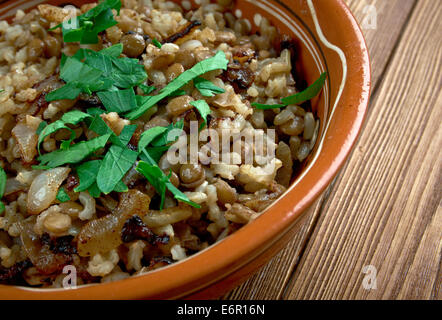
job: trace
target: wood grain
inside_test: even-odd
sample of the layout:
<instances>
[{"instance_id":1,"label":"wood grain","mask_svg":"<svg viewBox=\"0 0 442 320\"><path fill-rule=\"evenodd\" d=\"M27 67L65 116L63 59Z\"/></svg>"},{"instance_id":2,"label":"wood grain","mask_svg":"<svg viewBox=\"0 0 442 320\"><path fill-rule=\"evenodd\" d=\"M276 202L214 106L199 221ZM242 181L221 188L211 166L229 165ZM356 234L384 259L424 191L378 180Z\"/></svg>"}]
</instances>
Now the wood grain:
<instances>
[{"instance_id":1,"label":"wood grain","mask_svg":"<svg viewBox=\"0 0 442 320\"><path fill-rule=\"evenodd\" d=\"M225 299L279 299L284 296L284 292L289 280L296 269L298 263L304 249L316 225L317 220L322 212L321 208L324 206L328 199L328 192L326 192L308 212L309 219L299 233L287 246L284 250L273 259L259 272L242 285L223 297ZM366 16L364 9L367 4L375 5L377 12L377 30L364 30L372 61L373 77L373 86L376 87L390 59L390 55L394 52L395 46L399 40L405 24L415 5L415 0L392 0L388 1L380 0L372 1L368 3L358 0L348 0L347 3L358 21L362 22ZM333 182L329 190L334 186Z\"/></svg>"},{"instance_id":2,"label":"wood grain","mask_svg":"<svg viewBox=\"0 0 442 320\"><path fill-rule=\"evenodd\" d=\"M431 0L419 0L415 8L398 47L388 66L379 88L372 102L372 109L359 142L345 169L339 177L326 203L299 265L289 283L287 293L283 298L296 299L392 299L414 298L419 299L440 298L441 226L442 160L440 156L442 145L442 128L441 63L442 59L441 38L442 23L441 10L435 10L435 2ZM373 265L377 270L377 290L365 290L362 285L364 275L361 271L365 265Z\"/></svg>"},{"instance_id":3,"label":"wood grain","mask_svg":"<svg viewBox=\"0 0 442 320\"><path fill-rule=\"evenodd\" d=\"M407 22L409 17L412 12L416 2L415 0L396 0L392 1L378 0L367 1L361 0L345 0L355 17L362 27L369 51L372 65L372 75L373 87L376 87L386 68L392 55L397 47L397 43L402 39L402 33L404 26ZM369 16L368 6L373 6L376 10L377 15L376 20L376 29L364 27L364 21L369 21Z\"/></svg>"}]
</instances>

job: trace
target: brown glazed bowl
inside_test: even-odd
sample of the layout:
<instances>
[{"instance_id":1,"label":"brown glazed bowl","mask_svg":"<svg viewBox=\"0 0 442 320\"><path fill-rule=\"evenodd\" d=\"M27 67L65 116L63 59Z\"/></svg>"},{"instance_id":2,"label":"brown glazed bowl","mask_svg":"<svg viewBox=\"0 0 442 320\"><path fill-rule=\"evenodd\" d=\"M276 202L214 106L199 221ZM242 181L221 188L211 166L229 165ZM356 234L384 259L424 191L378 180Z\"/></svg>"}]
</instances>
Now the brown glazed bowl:
<instances>
[{"instance_id":1,"label":"brown glazed bowl","mask_svg":"<svg viewBox=\"0 0 442 320\"><path fill-rule=\"evenodd\" d=\"M286 34L296 39L298 56L297 71L310 85L322 72L327 71L329 76L322 94L311 103L321 121L319 135L313 152L300 174L286 193L257 219L220 242L185 260L147 274L112 283L82 286L75 289L34 289L12 286L0 286L0 299L128 299L215 298L243 282L274 256L292 237L303 220L303 214L333 179L346 160L362 126L370 93L371 79L369 57L363 35L354 17L342 0L236 0L234 12L237 16L248 19L254 29L262 16L267 17L279 30L280 34ZM70 0L31 0L11 0L0 5L0 20L13 15L18 8L26 10L44 2L58 5L71 4L79 5L93 1ZM199 0L191 3L196 6Z\"/></svg>"}]
</instances>

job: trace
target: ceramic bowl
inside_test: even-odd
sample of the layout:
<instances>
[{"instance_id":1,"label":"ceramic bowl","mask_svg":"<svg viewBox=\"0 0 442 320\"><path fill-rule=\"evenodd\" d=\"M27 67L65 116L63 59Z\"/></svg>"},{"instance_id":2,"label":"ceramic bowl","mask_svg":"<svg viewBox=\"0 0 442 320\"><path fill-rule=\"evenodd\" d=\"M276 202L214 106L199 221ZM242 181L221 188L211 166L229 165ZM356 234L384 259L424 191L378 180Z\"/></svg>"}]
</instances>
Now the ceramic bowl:
<instances>
[{"instance_id":1,"label":"ceramic bowl","mask_svg":"<svg viewBox=\"0 0 442 320\"><path fill-rule=\"evenodd\" d=\"M307 209L326 188L343 165L360 131L367 108L370 91L370 66L368 53L362 32L347 6L340 0L236 0L233 14L248 20L253 30L263 17L268 18L282 34L286 34L296 39L298 58L297 70L308 83L312 83L325 70L329 76L321 95L312 101L312 106L320 120L320 134L313 152L299 176L295 179L287 192L257 219L225 239L203 251L183 261L143 275L112 283L82 286L72 290L56 289L33 289L10 286L0 286L0 298L17 299L119 299L212 298L219 296L246 280L282 248L296 232ZM72 0L32 1L18 0L2 3L0 7L0 20L10 17L19 9L27 10L41 3L49 3L57 5L70 4L80 5L89 1ZM195 7L199 4L192 2Z\"/></svg>"}]
</instances>

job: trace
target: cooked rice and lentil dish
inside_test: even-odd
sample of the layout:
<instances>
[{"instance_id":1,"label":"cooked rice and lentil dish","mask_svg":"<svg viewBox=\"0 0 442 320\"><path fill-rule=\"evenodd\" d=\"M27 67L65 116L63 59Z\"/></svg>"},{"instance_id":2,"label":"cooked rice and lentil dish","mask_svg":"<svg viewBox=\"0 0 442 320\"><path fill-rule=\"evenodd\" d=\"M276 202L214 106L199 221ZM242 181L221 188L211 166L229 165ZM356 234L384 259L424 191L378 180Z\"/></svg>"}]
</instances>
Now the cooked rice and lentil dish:
<instances>
[{"instance_id":1,"label":"cooked rice and lentil dish","mask_svg":"<svg viewBox=\"0 0 442 320\"><path fill-rule=\"evenodd\" d=\"M293 40L281 34L263 17L257 31L252 33L249 21L236 18L232 12L233 0L201 1L200 7L192 9L188 0L179 4L161 0L106 0L99 3L87 4L73 11L43 4L27 13L19 10L11 22L0 21L0 283L38 287L62 287L65 265L75 265L78 284L109 282L148 272L184 259L223 239L256 218L285 191L314 146L319 124L307 101L319 93L325 74L307 89L298 87ZM274 145L276 156L266 164L244 163L241 154L231 152L230 157L241 159L235 163L195 163L171 164L166 155L174 141L167 134L173 129L181 129L188 134L190 121L198 121L199 127L215 131L221 136L225 129L237 129L244 135L275 128L276 140L265 142ZM265 170L271 162L273 170Z\"/></svg>"}]
</instances>

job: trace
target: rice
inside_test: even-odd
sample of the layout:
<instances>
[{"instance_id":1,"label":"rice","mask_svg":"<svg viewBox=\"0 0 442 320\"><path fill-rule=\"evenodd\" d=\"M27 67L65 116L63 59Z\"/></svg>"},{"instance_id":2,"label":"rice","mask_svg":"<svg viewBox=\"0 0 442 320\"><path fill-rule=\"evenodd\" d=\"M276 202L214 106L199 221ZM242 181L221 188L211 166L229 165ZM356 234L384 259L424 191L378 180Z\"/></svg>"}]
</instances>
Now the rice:
<instances>
[{"instance_id":1,"label":"rice","mask_svg":"<svg viewBox=\"0 0 442 320\"><path fill-rule=\"evenodd\" d=\"M278 45L282 41L277 31L265 17L260 20L259 33L252 35L250 21L238 18L230 11L233 0L220 0L215 3L203 0L199 8L193 11L189 1L183 1L181 6L164 0L124 0L120 15L115 17L119 24L100 33L98 44L85 46L74 43L64 43L60 29L48 30L67 17L68 11L45 4L27 13L19 10L11 23L0 21L0 91L0 165L7 172L6 193L2 200L6 208L0 215L0 284L23 284L34 287L62 287L64 265L72 265L78 270L78 284L109 282L148 272L176 261L180 261L226 237L242 226L254 220L289 187L300 163L308 157L317 137L318 123L312 111L292 105L282 109L259 110L251 106L253 102L273 104L298 91L293 75L291 51ZM158 210L159 203L155 188L132 168L123 179L129 189L128 194L113 192L95 199L88 191L74 192L79 178L68 168L60 169L64 174L47 177L48 172L32 168L37 162L37 129L42 121L53 123L70 110L83 110L91 104L97 106L97 102L85 95L73 100L44 101L46 94L64 85L59 78L61 54L72 55L81 47L99 50L120 42L124 44L123 55L140 60L148 75L147 86L155 86L157 92L197 63L211 57L220 49L230 61L227 71L217 70L204 74L204 78L225 91L212 97L205 97L190 84L183 87L184 95L164 100L138 119L130 121L111 111L101 117L115 134L119 135L127 125L136 125L136 130L129 144L136 149L140 134L148 129L184 120L184 130L189 131L188 121L199 119L192 102L203 99L210 105L211 113L207 123L209 134L226 138L225 130L236 130L240 136L247 137L263 129L276 129L277 140L273 142L263 133L263 146L274 146L277 158L270 159L268 154L259 155L261 162L246 163L242 157L248 152L257 156L257 146L239 142L239 150L224 155L236 160L232 163L169 164L163 155L158 166L170 176L171 183L202 208L194 208L166 194L164 209ZM118 236L105 235L110 239L93 253L80 250L79 237L95 225L108 227L112 222ZM60 148L60 144L71 136L71 130L65 129L45 137L41 147L43 154ZM96 136L84 124L70 126L77 138L91 139ZM159 48L151 42L154 38L160 41L173 38L178 30L184 30L193 21L200 21L173 42L166 42ZM61 203L55 196L62 187L70 197L70 201ZM95 6L90 4L77 9L77 14L83 13ZM35 202L38 192L46 193L40 203ZM137 207L137 201L146 205ZM126 204L124 197L132 199ZM41 181L51 181L49 186Z\"/></svg>"}]
</instances>

